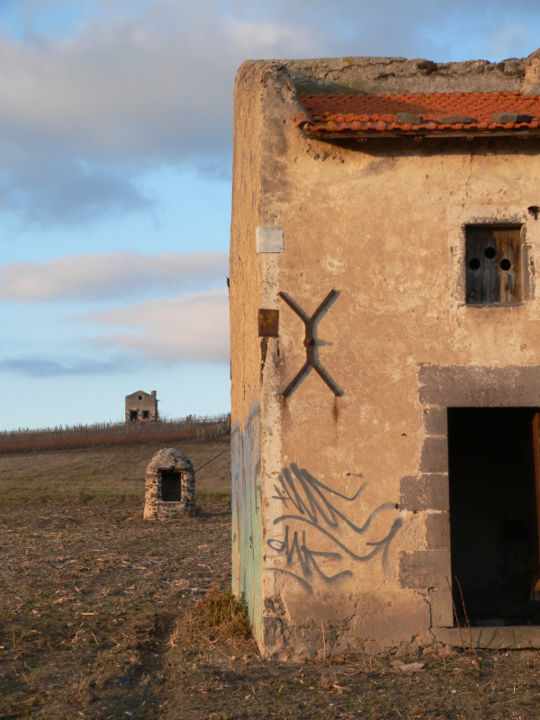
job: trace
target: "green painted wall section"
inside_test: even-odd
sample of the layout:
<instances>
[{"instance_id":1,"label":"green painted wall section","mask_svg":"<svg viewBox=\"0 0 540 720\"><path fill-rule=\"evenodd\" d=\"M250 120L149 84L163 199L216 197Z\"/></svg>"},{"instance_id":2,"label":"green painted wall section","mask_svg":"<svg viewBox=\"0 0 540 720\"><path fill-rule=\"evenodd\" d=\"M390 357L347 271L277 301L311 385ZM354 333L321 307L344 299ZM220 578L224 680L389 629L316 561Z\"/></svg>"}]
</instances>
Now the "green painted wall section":
<instances>
[{"instance_id":1,"label":"green painted wall section","mask_svg":"<svg viewBox=\"0 0 540 720\"><path fill-rule=\"evenodd\" d=\"M258 406L253 406L250 411L246 424L243 430L237 425L233 426L231 436L232 482L232 575L233 591L238 597L244 593L249 609L250 622L255 639L259 642L262 629L262 568L263 546L261 498L260 457L260 411Z\"/></svg>"}]
</instances>

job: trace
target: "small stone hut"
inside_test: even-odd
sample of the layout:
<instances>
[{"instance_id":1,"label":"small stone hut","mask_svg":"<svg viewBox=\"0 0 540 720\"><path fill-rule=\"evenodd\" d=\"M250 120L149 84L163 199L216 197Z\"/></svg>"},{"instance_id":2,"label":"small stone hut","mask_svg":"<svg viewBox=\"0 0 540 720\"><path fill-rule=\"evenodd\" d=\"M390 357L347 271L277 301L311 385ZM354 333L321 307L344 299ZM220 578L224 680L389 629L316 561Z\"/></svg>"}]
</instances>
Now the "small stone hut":
<instances>
[{"instance_id":1,"label":"small stone hut","mask_svg":"<svg viewBox=\"0 0 540 720\"><path fill-rule=\"evenodd\" d=\"M150 394L139 390L125 397L125 418L126 422L155 421L158 419L158 402L156 394L156 390L152 390Z\"/></svg>"},{"instance_id":2,"label":"small stone hut","mask_svg":"<svg viewBox=\"0 0 540 720\"><path fill-rule=\"evenodd\" d=\"M264 655L296 657L356 649L371 650L437 642L495 647L540 647L540 463L537 452L540 399L540 287L535 275L540 263L540 53L495 64L483 61L444 64L399 58L349 58L289 61L247 61L239 70L235 90L235 128L230 268L233 524L233 590L247 597L254 635Z\"/></svg>"},{"instance_id":3,"label":"small stone hut","mask_svg":"<svg viewBox=\"0 0 540 720\"><path fill-rule=\"evenodd\" d=\"M192 464L188 457L180 451L172 448L167 448L159 451L155 454L146 469L145 502L143 515L145 519L172 519L180 517L195 507L195 476Z\"/></svg>"}]
</instances>

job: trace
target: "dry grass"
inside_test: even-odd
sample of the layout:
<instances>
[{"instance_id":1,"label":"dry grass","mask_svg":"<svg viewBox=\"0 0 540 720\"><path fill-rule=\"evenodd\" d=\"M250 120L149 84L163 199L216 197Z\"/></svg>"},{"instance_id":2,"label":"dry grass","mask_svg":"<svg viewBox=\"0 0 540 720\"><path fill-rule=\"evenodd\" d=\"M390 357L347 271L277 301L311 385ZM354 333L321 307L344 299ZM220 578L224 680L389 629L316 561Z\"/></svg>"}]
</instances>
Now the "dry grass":
<instances>
[{"instance_id":1,"label":"dry grass","mask_svg":"<svg viewBox=\"0 0 540 720\"><path fill-rule=\"evenodd\" d=\"M97 498L143 499L146 467L159 448L152 443L147 445L120 446L113 448L83 448L66 451L52 451L45 453L24 453L2 456L0 462L0 487L4 501L18 501L55 500L61 503L68 503L75 499L86 501ZM186 453L193 463L196 472L197 492L199 496L211 496L230 495L230 462L229 437L224 437L209 441L186 440L174 446Z\"/></svg>"},{"instance_id":2,"label":"dry grass","mask_svg":"<svg viewBox=\"0 0 540 720\"><path fill-rule=\"evenodd\" d=\"M212 585L226 590L229 580L229 504L227 498L203 501L204 515L174 523L144 522L141 499L106 497L82 501L77 498L62 504L50 499L38 502L12 501L4 505L0 522L0 586L10 590L0 597L0 717L7 715L34 720L63 720L76 717L93 718L137 717L152 720L157 712L166 643L178 617L187 612Z\"/></svg>"},{"instance_id":3,"label":"dry grass","mask_svg":"<svg viewBox=\"0 0 540 720\"><path fill-rule=\"evenodd\" d=\"M247 605L243 596L238 600L230 590L223 592L214 589L208 592L205 597L198 600L195 606L188 616L185 622L185 628L191 633L205 634L211 640L233 638L251 638L251 633Z\"/></svg>"},{"instance_id":4,"label":"dry grass","mask_svg":"<svg viewBox=\"0 0 540 720\"><path fill-rule=\"evenodd\" d=\"M426 652L412 656L348 657L294 666L260 658L246 628L245 606L230 594L230 470L226 439L205 443L187 440L179 446L201 470L197 478L200 515L169 523L142 521L144 469L156 449L153 445L2 456L0 463L0 719L35 720L316 720L365 720L537 720L540 691L540 655L537 651L460 653ZM402 672L400 664L419 660L422 667L416 672ZM203 465L225 449L226 453Z\"/></svg>"},{"instance_id":5,"label":"dry grass","mask_svg":"<svg viewBox=\"0 0 540 720\"><path fill-rule=\"evenodd\" d=\"M212 418L200 418L192 416L185 419L142 423L112 423L39 430L9 431L0 433L0 450L2 454L26 452L44 452L99 447L133 446L138 444L167 446L170 442L184 442L190 440L206 441L225 436L230 432L230 415L225 415Z\"/></svg>"}]
</instances>

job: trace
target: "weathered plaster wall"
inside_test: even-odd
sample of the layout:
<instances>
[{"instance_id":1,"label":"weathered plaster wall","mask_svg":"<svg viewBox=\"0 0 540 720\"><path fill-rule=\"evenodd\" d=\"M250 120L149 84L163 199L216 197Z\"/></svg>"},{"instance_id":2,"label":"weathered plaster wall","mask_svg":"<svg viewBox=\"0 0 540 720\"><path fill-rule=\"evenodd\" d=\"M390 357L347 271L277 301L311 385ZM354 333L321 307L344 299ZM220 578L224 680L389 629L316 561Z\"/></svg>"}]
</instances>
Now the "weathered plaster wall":
<instances>
[{"instance_id":1,"label":"weathered plaster wall","mask_svg":"<svg viewBox=\"0 0 540 720\"><path fill-rule=\"evenodd\" d=\"M233 410L241 428L246 424L246 400L261 407L261 546L263 618L256 631L263 653L297 655L337 651L349 646L373 649L406 642L431 642L431 626L450 624L447 586L450 569L446 467L436 467L442 456L431 449L443 440L444 400L425 402L421 393L429 367L525 368L537 365L540 342L539 304L533 271L540 254L540 223L526 209L540 203L540 166L538 144L482 141L376 143L334 145L303 137L290 120L296 111L294 82L300 77L351 86L366 76L370 91L517 89L534 80L536 59L493 65L483 63L422 70L418 61L335 61L334 69L328 62L249 63L241 69L237 86L237 114L249 112L255 126L236 139L234 203L241 209L258 200L257 211L247 211L242 245L235 236L233 215L233 252L243 262L231 268L233 355ZM473 307L465 305L464 228L465 223L513 221L524 225L528 283L526 302L514 307ZM340 293L317 324L319 361L344 393L336 396L312 369L286 400L281 393L306 360L303 322L277 295L285 291L309 316L332 288ZM257 223L284 227L284 252L263 260L254 253L254 236ZM263 364L253 355L264 347L254 328L257 307L280 308L280 338L266 341ZM423 483L431 501L412 507L405 498ZM517 395L528 381L536 386L540 379L514 373ZM244 307L243 330L238 321L239 305ZM250 166L243 177L239 157ZM481 381L468 392L481 393ZM253 105L255 89L262 104Z\"/></svg>"},{"instance_id":2,"label":"weathered plaster wall","mask_svg":"<svg viewBox=\"0 0 540 720\"><path fill-rule=\"evenodd\" d=\"M233 500L232 515L232 558L233 590L238 595L244 593L248 602L254 635L259 639L262 619L262 526L260 488L260 397L259 378L261 359L257 329L257 309L260 305L261 291L261 279L255 249L255 230L260 221L262 91L262 74L259 65L246 65L238 77L235 89L235 103L233 208L231 224L230 272L231 358L231 376L234 380L231 392L232 461Z\"/></svg>"}]
</instances>

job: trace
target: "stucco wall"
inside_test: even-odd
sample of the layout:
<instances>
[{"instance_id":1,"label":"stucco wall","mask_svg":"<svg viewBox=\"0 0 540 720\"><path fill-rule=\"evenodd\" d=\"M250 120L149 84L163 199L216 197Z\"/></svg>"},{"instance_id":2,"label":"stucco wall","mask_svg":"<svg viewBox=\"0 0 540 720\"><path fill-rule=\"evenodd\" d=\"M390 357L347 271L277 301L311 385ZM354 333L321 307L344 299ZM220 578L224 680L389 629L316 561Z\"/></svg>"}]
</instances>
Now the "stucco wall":
<instances>
[{"instance_id":1,"label":"stucco wall","mask_svg":"<svg viewBox=\"0 0 540 720\"><path fill-rule=\"evenodd\" d=\"M260 184L262 104L261 69L255 65L247 68L238 76L235 91L234 176L231 228L230 263L231 375L234 379L231 394L232 462L233 503L232 510L232 577L233 590L239 597L243 592L248 602L251 622L255 636L259 638L262 618L262 525L260 487L260 406L259 379L260 351L257 336L257 309L260 304L261 280L254 249L255 228L260 222Z\"/></svg>"},{"instance_id":2,"label":"stucco wall","mask_svg":"<svg viewBox=\"0 0 540 720\"><path fill-rule=\"evenodd\" d=\"M430 642L432 626L450 624L448 586L450 571L448 504L444 462L444 427L445 400L421 397L430 368L480 368L477 385L468 377L470 396L481 393L490 368L532 368L530 377L509 370L515 381L505 403L540 404L538 361L540 319L534 267L540 260L540 223L526 208L540 204L539 143L504 141L388 141L338 145L305 138L290 120L297 110L294 82L306 77L306 64L253 63L242 66L238 81L231 280L233 413L239 428L246 427L248 407L260 406L261 467L260 556L248 561L262 569L256 607L264 603L264 616L254 615L257 639L266 654L302 655L351 647L377 648L407 642ZM473 307L465 305L464 224L510 222L523 225L526 289L524 303L513 307ZM370 89L390 81L390 91L445 89L518 89L533 77L534 60L505 66L463 67L422 73L416 61L394 61L388 80L375 78L368 61ZM281 393L306 360L303 322L277 294L285 291L309 316L332 288L340 293L317 324L319 360L344 394L336 396L312 369L287 399ZM284 231L284 252L265 257L255 255L255 225L280 225ZM257 307L279 308L279 338L258 339L255 325ZM440 485L439 498L424 504L407 500L416 484L425 483L430 494ZM331 82L351 82L352 65L341 59ZM321 73L321 65L310 64L311 79ZM527 400L516 397L525 383ZM495 402L503 405L502 394L495 389ZM241 125L249 109L251 123Z\"/></svg>"}]
</instances>

